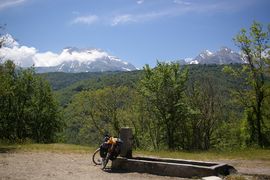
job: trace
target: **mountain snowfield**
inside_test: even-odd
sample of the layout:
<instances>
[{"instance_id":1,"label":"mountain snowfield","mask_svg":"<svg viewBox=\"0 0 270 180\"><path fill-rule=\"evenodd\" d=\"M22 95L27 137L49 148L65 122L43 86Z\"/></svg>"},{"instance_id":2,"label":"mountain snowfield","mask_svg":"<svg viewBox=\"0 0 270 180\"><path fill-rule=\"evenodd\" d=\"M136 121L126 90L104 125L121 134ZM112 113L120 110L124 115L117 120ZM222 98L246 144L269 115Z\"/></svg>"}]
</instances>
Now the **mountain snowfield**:
<instances>
[{"instance_id":1,"label":"mountain snowfield","mask_svg":"<svg viewBox=\"0 0 270 180\"><path fill-rule=\"evenodd\" d=\"M59 54L48 51L49 52L39 52L35 47L20 46L18 42L13 39L15 38L8 34L0 38L5 40L3 46L0 50L0 58L6 60L10 59L14 61L16 65L23 67L29 67L35 65L37 72L92 72L115 71L132 71L137 69L135 66L114 56L110 55L106 52L100 49L93 49L95 48L87 49L81 49L73 47L68 47L63 49Z\"/></svg>"},{"instance_id":2,"label":"mountain snowfield","mask_svg":"<svg viewBox=\"0 0 270 180\"><path fill-rule=\"evenodd\" d=\"M94 72L117 71L129 71L138 70L135 66L114 56L110 55L106 52L100 49L90 48L92 49L81 49L74 47L68 47L63 49L59 54L48 51L46 52L40 52L34 47L21 46L11 35L7 34L4 36L0 37L0 41L4 41L3 47L0 50L0 59L6 60L10 59L14 61L16 65L23 67L29 67L34 65L38 73L51 72ZM229 48L223 46L221 49L215 52L207 50L202 51L199 55L194 58L189 58L178 60L179 64L226 64L245 63L244 58L238 53L233 51Z\"/></svg>"},{"instance_id":3,"label":"mountain snowfield","mask_svg":"<svg viewBox=\"0 0 270 180\"><path fill-rule=\"evenodd\" d=\"M74 73L79 72L95 72L116 71L131 71L136 70L136 67L131 64L120 59L116 57L110 55L106 52L102 50L98 49L80 49L72 47L73 48L65 48L57 58L61 63L55 66L36 67L37 72L41 73L48 72L70 72Z\"/></svg>"},{"instance_id":4,"label":"mountain snowfield","mask_svg":"<svg viewBox=\"0 0 270 180\"><path fill-rule=\"evenodd\" d=\"M245 61L243 57L238 53L233 51L229 48L225 47L223 47L219 50L215 52L212 52L208 50L202 51L199 55L192 59L186 60L185 61L186 64L226 64L240 64L245 63Z\"/></svg>"}]
</instances>

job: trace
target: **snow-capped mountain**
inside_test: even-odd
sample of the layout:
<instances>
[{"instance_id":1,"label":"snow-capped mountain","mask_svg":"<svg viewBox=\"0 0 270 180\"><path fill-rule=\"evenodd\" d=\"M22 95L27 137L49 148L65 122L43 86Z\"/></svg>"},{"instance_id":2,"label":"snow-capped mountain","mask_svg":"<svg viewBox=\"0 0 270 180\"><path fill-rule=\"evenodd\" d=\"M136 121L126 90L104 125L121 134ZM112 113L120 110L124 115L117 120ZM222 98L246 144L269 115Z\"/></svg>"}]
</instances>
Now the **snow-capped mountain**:
<instances>
[{"instance_id":1,"label":"snow-capped mountain","mask_svg":"<svg viewBox=\"0 0 270 180\"><path fill-rule=\"evenodd\" d=\"M225 47L223 47L218 50L219 51L213 52L206 50L202 51L201 53L194 58L187 58L180 60L176 61L183 65L184 64L220 64L218 65L225 64L240 64L245 63L245 61L242 55L238 53L233 51L229 48Z\"/></svg>"},{"instance_id":2,"label":"snow-capped mountain","mask_svg":"<svg viewBox=\"0 0 270 180\"><path fill-rule=\"evenodd\" d=\"M96 49L92 48L88 49L81 49L74 47L70 47L64 48L60 53L55 53L50 51L44 52L39 52L39 50L34 47L31 47L20 45L11 35L7 34L0 37L1 46L0 51L0 60L4 61L10 59L14 61L16 65L23 67L29 67L34 65L36 67L36 71L40 73L47 72L93 72L116 71L131 71L137 69L133 65L118 58L100 49ZM226 64L245 63L244 59L239 53L233 52L230 48L224 47L216 52L212 52L208 50L203 51L199 55L194 58L189 58L178 60L178 64Z\"/></svg>"},{"instance_id":3,"label":"snow-capped mountain","mask_svg":"<svg viewBox=\"0 0 270 180\"><path fill-rule=\"evenodd\" d=\"M115 71L131 71L136 69L133 65L118 58L109 54L109 53L99 49L90 48L86 49L81 49L74 47L69 47L65 48L59 53L55 53L50 51L44 52L39 52L39 50L34 47L30 47L19 44L9 33L0 37L0 59L3 61L10 59L14 61L17 66L26 67L35 66L37 72L41 73L42 72L92 72Z\"/></svg>"},{"instance_id":4,"label":"snow-capped mountain","mask_svg":"<svg viewBox=\"0 0 270 180\"><path fill-rule=\"evenodd\" d=\"M115 71L131 71L136 70L136 67L131 64L120 59L116 57L108 55L108 53L99 49L80 49L73 47L68 47L70 48L65 48L61 54L65 53L65 56L70 56L67 59L58 65L54 66L46 67L36 67L37 72L41 73L48 72L70 72L74 73L79 72L94 72Z\"/></svg>"},{"instance_id":5,"label":"snow-capped mountain","mask_svg":"<svg viewBox=\"0 0 270 180\"><path fill-rule=\"evenodd\" d=\"M243 58L240 54L233 51L229 48L225 47L222 47L221 49L216 52L211 52L208 50L206 50L202 52L197 56L193 59L190 61L186 63L190 64L230 64L245 63L244 59Z\"/></svg>"},{"instance_id":6,"label":"snow-capped mountain","mask_svg":"<svg viewBox=\"0 0 270 180\"><path fill-rule=\"evenodd\" d=\"M3 47L10 47L8 48L12 47L17 46L19 45L17 41L9 34L7 34L0 37L0 42Z\"/></svg>"},{"instance_id":7,"label":"snow-capped mountain","mask_svg":"<svg viewBox=\"0 0 270 180\"><path fill-rule=\"evenodd\" d=\"M203 61L208 58L212 56L214 54L208 50L205 50L203 51L196 57L191 61L190 60L190 64L204 64Z\"/></svg>"}]
</instances>

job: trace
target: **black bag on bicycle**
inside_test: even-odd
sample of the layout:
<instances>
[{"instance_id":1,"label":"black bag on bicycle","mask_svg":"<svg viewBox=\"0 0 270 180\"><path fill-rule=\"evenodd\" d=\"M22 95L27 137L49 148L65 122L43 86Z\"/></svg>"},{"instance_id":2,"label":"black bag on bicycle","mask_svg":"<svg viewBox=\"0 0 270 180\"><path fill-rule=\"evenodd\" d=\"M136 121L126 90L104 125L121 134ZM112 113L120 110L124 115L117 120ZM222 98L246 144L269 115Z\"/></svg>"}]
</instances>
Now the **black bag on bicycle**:
<instances>
[{"instance_id":1,"label":"black bag on bicycle","mask_svg":"<svg viewBox=\"0 0 270 180\"><path fill-rule=\"evenodd\" d=\"M100 147L100 156L103 158L105 158L107 154L109 148L109 144L108 144L104 142Z\"/></svg>"}]
</instances>

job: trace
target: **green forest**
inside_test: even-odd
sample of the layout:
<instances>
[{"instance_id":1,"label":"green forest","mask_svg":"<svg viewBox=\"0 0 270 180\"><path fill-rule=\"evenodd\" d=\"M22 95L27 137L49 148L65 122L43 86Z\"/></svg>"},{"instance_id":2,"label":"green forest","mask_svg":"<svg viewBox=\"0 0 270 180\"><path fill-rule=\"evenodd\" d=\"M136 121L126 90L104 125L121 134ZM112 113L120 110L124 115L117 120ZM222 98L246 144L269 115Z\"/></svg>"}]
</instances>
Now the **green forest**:
<instances>
[{"instance_id":1,"label":"green forest","mask_svg":"<svg viewBox=\"0 0 270 180\"><path fill-rule=\"evenodd\" d=\"M180 66L176 61L167 63L158 61L154 69L145 64L143 70L128 72L82 73L54 73L36 74L34 68L24 69L16 67L12 60L0 64L0 141L15 143L30 141L30 142L45 143L57 142L95 146L100 143L105 132L117 137L121 127L131 127L134 135L134 147L139 149L154 150L197 150L249 148L247 147L270 148L270 61L269 40L270 26L266 31L262 24L254 22L248 30L243 29L234 39L235 43L240 49L247 62L246 64L217 65L190 65Z\"/></svg>"}]
</instances>

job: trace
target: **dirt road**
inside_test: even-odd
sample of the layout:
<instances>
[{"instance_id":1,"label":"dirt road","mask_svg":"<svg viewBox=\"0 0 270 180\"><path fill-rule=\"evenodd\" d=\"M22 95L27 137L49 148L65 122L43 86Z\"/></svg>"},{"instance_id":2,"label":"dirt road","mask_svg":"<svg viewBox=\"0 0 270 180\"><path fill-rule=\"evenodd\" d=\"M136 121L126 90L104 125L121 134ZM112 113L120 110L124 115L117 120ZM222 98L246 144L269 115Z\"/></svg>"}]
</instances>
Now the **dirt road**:
<instances>
[{"instance_id":1,"label":"dirt road","mask_svg":"<svg viewBox=\"0 0 270 180\"><path fill-rule=\"evenodd\" d=\"M170 179L177 180L184 180L184 178L176 178L139 173L117 172L111 172L109 171L105 172L101 170L99 166L95 166L91 161L91 154L61 153L39 152L19 152L13 153L7 152L9 153L0 153L0 179L3 180L11 179L12 180L46 180L50 179L57 180L87 180L91 179L96 180L104 179L108 180L112 179L121 180L127 179L132 180L138 180L145 179L149 180L153 179L158 180L166 180ZM258 160L254 161L248 160L225 160L221 162L230 164L234 166L240 173L249 174L267 174L267 180L270 176L270 162Z\"/></svg>"},{"instance_id":2,"label":"dirt road","mask_svg":"<svg viewBox=\"0 0 270 180\"><path fill-rule=\"evenodd\" d=\"M131 173L119 172L121 173L106 172L102 171L98 166L94 166L91 160L91 154L67 154L55 153L43 152L39 153L33 152L20 152L18 153L0 153L0 179L3 180L9 179L16 180L32 180L36 179L40 180L46 180L50 179L57 180L93 180L106 180L114 179L119 180L128 179L133 180L150 179L161 180L172 179L183 180L183 178L176 178L168 177L137 173Z\"/></svg>"}]
</instances>

